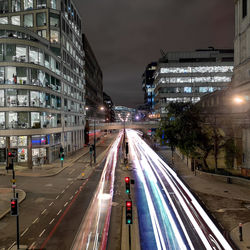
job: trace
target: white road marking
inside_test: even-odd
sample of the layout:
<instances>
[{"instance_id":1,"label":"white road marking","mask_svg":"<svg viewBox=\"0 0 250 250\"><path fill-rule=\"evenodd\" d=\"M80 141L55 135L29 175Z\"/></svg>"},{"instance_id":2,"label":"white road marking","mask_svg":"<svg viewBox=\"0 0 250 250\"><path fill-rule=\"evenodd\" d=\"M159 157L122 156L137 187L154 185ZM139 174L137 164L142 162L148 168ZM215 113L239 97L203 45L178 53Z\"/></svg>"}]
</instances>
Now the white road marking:
<instances>
[{"instance_id":1,"label":"white road marking","mask_svg":"<svg viewBox=\"0 0 250 250\"><path fill-rule=\"evenodd\" d=\"M57 214L58 215L62 212L62 208Z\"/></svg>"},{"instance_id":2,"label":"white road marking","mask_svg":"<svg viewBox=\"0 0 250 250\"><path fill-rule=\"evenodd\" d=\"M72 200L73 199L73 195L72 195L69 200Z\"/></svg>"},{"instance_id":3,"label":"white road marking","mask_svg":"<svg viewBox=\"0 0 250 250\"><path fill-rule=\"evenodd\" d=\"M38 216L32 223L33 224L37 222L39 218Z\"/></svg>"},{"instance_id":4,"label":"white road marking","mask_svg":"<svg viewBox=\"0 0 250 250\"><path fill-rule=\"evenodd\" d=\"M61 193L62 194L65 192L65 188Z\"/></svg>"},{"instance_id":5,"label":"white road marking","mask_svg":"<svg viewBox=\"0 0 250 250\"><path fill-rule=\"evenodd\" d=\"M59 198L59 194L56 198L57 200Z\"/></svg>"},{"instance_id":6,"label":"white road marking","mask_svg":"<svg viewBox=\"0 0 250 250\"><path fill-rule=\"evenodd\" d=\"M48 205L50 206L54 204L54 202L52 202Z\"/></svg>"},{"instance_id":7,"label":"white road marking","mask_svg":"<svg viewBox=\"0 0 250 250\"><path fill-rule=\"evenodd\" d=\"M7 249L10 250L16 243L16 241L12 243L12 245Z\"/></svg>"},{"instance_id":8,"label":"white road marking","mask_svg":"<svg viewBox=\"0 0 250 250\"><path fill-rule=\"evenodd\" d=\"M40 214L44 214L47 210L48 209L44 209L42 213Z\"/></svg>"},{"instance_id":9,"label":"white road marking","mask_svg":"<svg viewBox=\"0 0 250 250\"><path fill-rule=\"evenodd\" d=\"M46 230L47 229L44 229L39 236L40 237L43 235Z\"/></svg>"},{"instance_id":10,"label":"white road marking","mask_svg":"<svg viewBox=\"0 0 250 250\"><path fill-rule=\"evenodd\" d=\"M67 201L64 205L64 207L68 205L68 203Z\"/></svg>"},{"instance_id":11,"label":"white road marking","mask_svg":"<svg viewBox=\"0 0 250 250\"><path fill-rule=\"evenodd\" d=\"M29 249L33 249L35 246L36 242L34 242L30 245Z\"/></svg>"},{"instance_id":12,"label":"white road marking","mask_svg":"<svg viewBox=\"0 0 250 250\"><path fill-rule=\"evenodd\" d=\"M50 222L49 224L51 225L55 219L54 217Z\"/></svg>"},{"instance_id":13,"label":"white road marking","mask_svg":"<svg viewBox=\"0 0 250 250\"><path fill-rule=\"evenodd\" d=\"M27 232L29 228L26 228L24 232L20 235L21 237Z\"/></svg>"},{"instance_id":14,"label":"white road marking","mask_svg":"<svg viewBox=\"0 0 250 250\"><path fill-rule=\"evenodd\" d=\"M68 185L67 184L66 189L68 189L70 185Z\"/></svg>"},{"instance_id":15,"label":"white road marking","mask_svg":"<svg viewBox=\"0 0 250 250\"><path fill-rule=\"evenodd\" d=\"M77 169L73 169L69 172L69 176L70 175Z\"/></svg>"},{"instance_id":16,"label":"white road marking","mask_svg":"<svg viewBox=\"0 0 250 250\"><path fill-rule=\"evenodd\" d=\"M72 185L74 182L73 180L70 184Z\"/></svg>"}]
</instances>

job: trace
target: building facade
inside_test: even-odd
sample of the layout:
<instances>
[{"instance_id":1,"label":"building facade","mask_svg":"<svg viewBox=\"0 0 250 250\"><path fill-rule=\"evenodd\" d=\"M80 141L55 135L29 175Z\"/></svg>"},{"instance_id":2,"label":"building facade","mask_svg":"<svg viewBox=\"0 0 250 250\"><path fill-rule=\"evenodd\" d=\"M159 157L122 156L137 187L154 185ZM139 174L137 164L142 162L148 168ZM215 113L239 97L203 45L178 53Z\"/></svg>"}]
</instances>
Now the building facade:
<instances>
[{"instance_id":1,"label":"building facade","mask_svg":"<svg viewBox=\"0 0 250 250\"><path fill-rule=\"evenodd\" d=\"M198 50L191 52L169 52L164 57L159 60L157 68L155 72L155 78L154 82L155 88L155 107L156 113L162 117L166 116L168 103L173 102L198 102L201 96L216 90L225 89L231 81L233 70L233 50L219 50L212 48L205 50Z\"/></svg>"},{"instance_id":2,"label":"building facade","mask_svg":"<svg viewBox=\"0 0 250 250\"><path fill-rule=\"evenodd\" d=\"M137 109L130 108L123 106L115 106L115 121L118 122L131 122L135 120L136 110Z\"/></svg>"},{"instance_id":3,"label":"building facade","mask_svg":"<svg viewBox=\"0 0 250 250\"><path fill-rule=\"evenodd\" d=\"M82 43L81 18L73 2L69 0L0 0L0 7L0 162L6 162L6 154L9 149L17 155L16 160L19 164L31 166L37 164L50 163L59 158L60 147L63 147L66 155L77 150L84 146L85 106L85 84L83 67L84 63L84 55Z\"/></svg>"},{"instance_id":4,"label":"building facade","mask_svg":"<svg viewBox=\"0 0 250 250\"><path fill-rule=\"evenodd\" d=\"M148 64L145 71L142 76L142 88L144 92L144 109L146 109L151 112L154 113L155 98L154 89L155 88L154 83L154 74L157 66L157 62L153 62L149 64Z\"/></svg>"},{"instance_id":5,"label":"building facade","mask_svg":"<svg viewBox=\"0 0 250 250\"><path fill-rule=\"evenodd\" d=\"M104 92L103 93L103 101L105 109L105 122L109 123L111 122L115 122L115 118L114 105L112 100L111 97Z\"/></svg>"}]
</instances>

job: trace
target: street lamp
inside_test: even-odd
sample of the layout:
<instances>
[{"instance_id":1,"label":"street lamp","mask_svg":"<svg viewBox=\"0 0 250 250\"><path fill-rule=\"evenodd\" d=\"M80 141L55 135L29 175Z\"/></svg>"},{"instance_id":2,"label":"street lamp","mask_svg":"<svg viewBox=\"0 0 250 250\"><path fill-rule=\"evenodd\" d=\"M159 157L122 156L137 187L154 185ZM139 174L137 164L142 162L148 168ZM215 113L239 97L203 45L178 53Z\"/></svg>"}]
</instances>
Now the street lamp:
<instances>
[{"instance_id":1,"label":"street lamp","mask_svg":"<svg viewBox=\"0 0 250 250\"><path fill-rule=\"evenodd\" d=\"M235 96L233 99L234 103L239 104L245 103L244 102L244 98L240 96Z\"/></svg>"},{"instance_id":2,"label":"street lamp","mask_svg":"<svg viewBox=\"0 0 250 250\"><path fill-rule=\"evenodd\" d=\"M94 121L94 140L93 149L94 153L93 151L94 157L94 165L96 162L96 111L94 117L93 115ZM103 111L106 109L102 106L100 107L99 108L102 112ZM89 106L92 107L94 109L98 108L97 106ZM86 110L89 110L89 107L85 107Z\"/></svg>"}]
</instances>

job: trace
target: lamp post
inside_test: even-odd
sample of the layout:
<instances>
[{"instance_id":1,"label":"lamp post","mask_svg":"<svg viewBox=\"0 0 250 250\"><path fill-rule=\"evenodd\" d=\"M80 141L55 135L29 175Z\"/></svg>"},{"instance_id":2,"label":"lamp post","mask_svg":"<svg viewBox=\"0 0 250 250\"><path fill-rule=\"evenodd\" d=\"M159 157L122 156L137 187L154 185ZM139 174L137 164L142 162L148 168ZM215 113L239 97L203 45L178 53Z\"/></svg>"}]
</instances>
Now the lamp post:
<instances>
[{"instance_id":1,"label":"lamp post","mask_svg":"<svg viewBox=\"0 0 250 250\"><path fill-rule=\"evenodd\" d=\"M94 164L96 163L96 111L94 115L93 114L94 128L94 137L93 148ZM88 105L94 109L101 109L99 110L103 111L106 109L102 106L98 108L97 106L92 106ZM89 110L89 107L84 108L87 110Z\"/></svg>"}]
</instances>

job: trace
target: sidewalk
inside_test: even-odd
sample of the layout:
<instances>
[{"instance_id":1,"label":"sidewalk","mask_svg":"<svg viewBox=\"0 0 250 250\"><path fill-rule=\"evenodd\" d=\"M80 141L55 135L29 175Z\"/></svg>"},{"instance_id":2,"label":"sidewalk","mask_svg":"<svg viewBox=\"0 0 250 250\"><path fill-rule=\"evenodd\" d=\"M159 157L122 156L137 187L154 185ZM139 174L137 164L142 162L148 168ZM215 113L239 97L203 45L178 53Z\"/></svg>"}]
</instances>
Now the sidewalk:
<instances>
[{"instance_id":1,"label":"sidewalk","mask_svg":"<svg viewBox=\"0 0 250 250\"><path fill-rule=\"evenodd\" d=\"M229 215L239 218L239 222L246 222L243 225L243 241L239 241L239 232L238 225L234 225L234 229L231 229L230 236L236 245L241 249L250 249L250 222L240 220L239 209L235 209L231 207L227 208L228 203L233 200L236 200L242 203L250 204L250 187L244 186L237 184L229 184L225 181L223 181L211 175L205 175L197 173L196 177L194 174L187 166L185 161L181 160L181 159L176 153L174 156L174 169L176 172L186 183L195 193L201 193L211 195L213 199L217 199L221 196L221 200L225 198L228 202L223 203L223 207L220 207L222 220L225 215L223 212L228 210L232 213ZM166 149L162 150L157 150L162 156L166 158L168 162L171 162L171 151ZM247 208L244 208L246 213L250 213ZM215 210L213 212L217 212L220 210ZM220 203L217 204L221 205Z\"/></svg>"}]
</instances>

